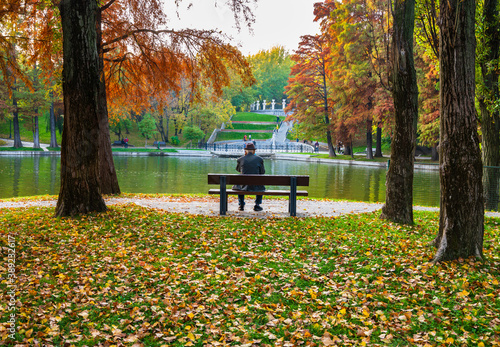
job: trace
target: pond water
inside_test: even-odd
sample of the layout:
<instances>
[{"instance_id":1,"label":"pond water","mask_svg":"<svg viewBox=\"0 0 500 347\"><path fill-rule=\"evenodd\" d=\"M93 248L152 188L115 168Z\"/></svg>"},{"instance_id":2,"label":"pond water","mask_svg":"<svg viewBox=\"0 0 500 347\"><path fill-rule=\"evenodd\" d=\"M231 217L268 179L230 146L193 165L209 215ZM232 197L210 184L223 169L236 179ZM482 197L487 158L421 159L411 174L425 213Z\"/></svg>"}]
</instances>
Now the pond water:
<instances>
[{"instance_id":1,"label":"pond water","mask_svg":"<svg viewBox=\"0 0 500 347\"><path fill-rule=\"evenodd\" d=\"M187 157L115 156L114 159L121 191L129 193L207 193L209 189L215 187L207 185L207 173L235 173L236 159L204 157ZM310 175L310 186L305 188L311 197L322 198L345 199L370 202L384 202L386 169L382 167L370 167L283 160L265 160L266 174ZM60 156L0 156L0 198L6 198L48 194L55 195L59 193ZM439 176L437 171L416 170L414 178L414 204L426 206L439 206Z\"/></svg>"}]
</instances>

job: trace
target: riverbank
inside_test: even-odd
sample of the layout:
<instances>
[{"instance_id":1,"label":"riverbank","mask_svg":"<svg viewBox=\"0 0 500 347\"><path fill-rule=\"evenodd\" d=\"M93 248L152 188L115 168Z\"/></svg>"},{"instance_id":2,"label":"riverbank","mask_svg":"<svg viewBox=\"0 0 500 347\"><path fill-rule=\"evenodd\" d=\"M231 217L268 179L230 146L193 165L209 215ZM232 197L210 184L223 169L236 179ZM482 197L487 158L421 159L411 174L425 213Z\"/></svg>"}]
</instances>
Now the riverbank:
<instances>
[{"instance_id":1,"label":"riverbank","mask_svg":"<svg viewBox=\"0 0 500 347\"><path fill-rule=\"evenodd\" d=\"M316 163L350 165L373 167L387 167L388 161L349 160L330 158L318 158L318 154L328 154L324 152L309 154L279 153L280 152L270 153L263 153L260 154L267 159L294 161L302 161ZM243 153L235 152L230 153L215 151L200 150L194 149L173 148L173 152L171 147L168 151L159 150L154 152L138 152L131 148L127 151L113 152L113 156L135 156L139 157L144 156L203 157L208 157L215 156L219 157L236 158L244 154ZM60 156L60 151L48 151L48 145L43 145L44 151L0 151L0 156ZM439 170L439 165L436 163L428 163L416 162L414 165L415 170ZM33 143L23 142L29 147ZM154 147L147 147L149 148L154 150ZM385 158L389 161L389 156ZM12 140L3 139L11 142ZM138 146L135 150L139 149Z\"/></svg>"}]
</instances>

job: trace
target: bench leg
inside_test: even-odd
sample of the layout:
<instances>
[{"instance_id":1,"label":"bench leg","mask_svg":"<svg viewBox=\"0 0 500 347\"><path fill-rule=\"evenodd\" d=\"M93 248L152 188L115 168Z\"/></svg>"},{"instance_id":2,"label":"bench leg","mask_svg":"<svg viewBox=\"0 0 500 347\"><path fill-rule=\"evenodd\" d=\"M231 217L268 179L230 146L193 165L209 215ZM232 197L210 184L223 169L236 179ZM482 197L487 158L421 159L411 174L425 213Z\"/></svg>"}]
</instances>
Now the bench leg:
<instances>
[{"instance_id":1,"label":"bench leg","mask_svg":"<svg viewBox=\"0 0 500 347\"><path fill-rule=\"evenodd\" d=\"M296 209L297 189L297 181L296 177L291 177L291 186L289 202L289 208L290 216L296 216Z\"/></svg>"},{"instance_id":2,"label":"bench leg","mask_svg":"<svg viewBox=\"0 0 500 347\"><path fill-rule=\"evenodd\" d=\"M221 176L220 179L220 215L226 215L227 207L227 201L226 182L226 176Z\"/></svg>"}]
</instances>

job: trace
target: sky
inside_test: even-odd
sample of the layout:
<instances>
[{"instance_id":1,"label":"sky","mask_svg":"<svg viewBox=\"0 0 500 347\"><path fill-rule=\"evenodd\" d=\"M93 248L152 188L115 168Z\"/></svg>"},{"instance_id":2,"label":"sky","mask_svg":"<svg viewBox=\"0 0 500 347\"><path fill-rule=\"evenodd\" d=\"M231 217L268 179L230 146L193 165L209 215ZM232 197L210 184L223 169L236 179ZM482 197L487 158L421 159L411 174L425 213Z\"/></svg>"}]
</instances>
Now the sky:
<instances>
[{"instance_id":1,"label":"sky","mask_svg":"<svg viewBox=\"0 0 500 347\"><path fill-rule=\"evenodd\" d=\"M175 6L172 1L168 1L167 10L170 18L169 27L176 29L186 28L207 29L217 29L233 37L232 43L239 46L244 55L252 55L257 53L261 50L268 50L274 46L279 45L284 46L290 53L298 48L298 44L302 35L313 35L319 33L319 25L313 22L313 4L321 0L257 0L257 7L254 12L256 21L253 26L253 34L251 34L246 26L242 26L241 30L238 34L232 12L224 6L224 0L217 0L218 6L214 6L214 0L184 0L179 7L179 19L175 13ZM188 9L189 2L193 3L192 7Z\"/></svg>"}]
</instances>

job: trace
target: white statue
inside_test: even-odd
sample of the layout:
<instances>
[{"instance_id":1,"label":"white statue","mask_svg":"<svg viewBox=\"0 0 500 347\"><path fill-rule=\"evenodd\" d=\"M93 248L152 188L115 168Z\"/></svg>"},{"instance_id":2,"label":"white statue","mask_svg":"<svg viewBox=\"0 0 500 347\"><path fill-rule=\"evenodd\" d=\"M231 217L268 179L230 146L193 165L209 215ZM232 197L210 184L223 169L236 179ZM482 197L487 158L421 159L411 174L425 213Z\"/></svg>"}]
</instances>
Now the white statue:
<instances>
[{"instance_id":1,"label":"white statue","mask_svg":"<svg viewBox=\"0 0 500 347\"><path fill-rule=\"evenodd\" d=\"M282 105L283 111L286 107L286 99L282 99Z\"/></svg>"},{"instance_id":2,"label":"white statue","mask_svg":"<svg viewBox=\"0 0 500 347\"><path fill-rule=\"evenodd\" d=\"M260 102L258 101L256 101L256 110L259 110L260 104Z\"/></svg>"},{"instance_id":3,"label":"white statue","mask_svg":"<svg viewBox=\"0 0 500 347\"><path fill-rule=\"evenodd\" d=\"M272 110L276 109L275 108L275 103L276 105L275 100L276 99L272 99Z\"/></svg>"},{"instance_id":4,"label":"white statue","mask_svg":"<svg viewBox=\"0 0 500 347\"><path fill-rule=\"evenodd\" d=\"M264 110L266 110L266 101L264 98L262 108Z\"/></svg>"}]
</instances>

